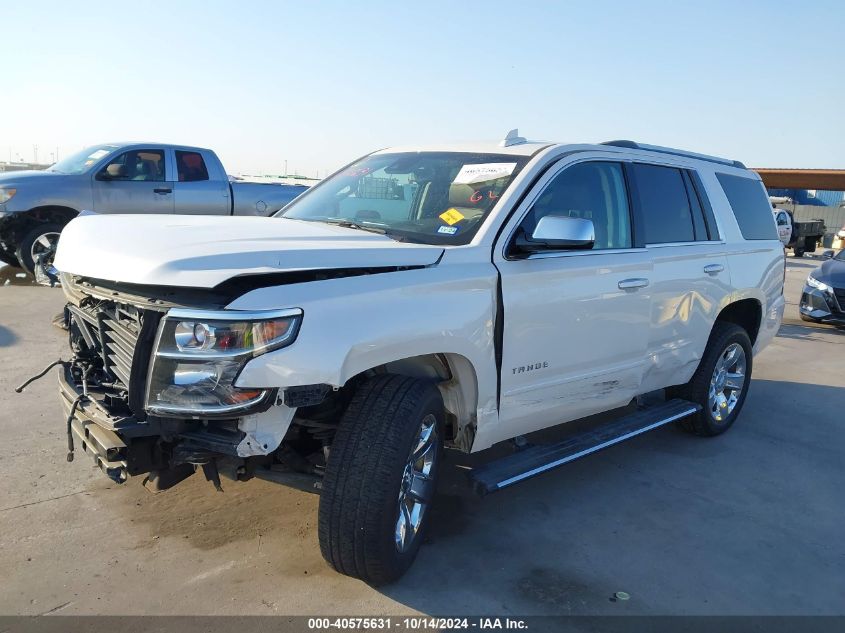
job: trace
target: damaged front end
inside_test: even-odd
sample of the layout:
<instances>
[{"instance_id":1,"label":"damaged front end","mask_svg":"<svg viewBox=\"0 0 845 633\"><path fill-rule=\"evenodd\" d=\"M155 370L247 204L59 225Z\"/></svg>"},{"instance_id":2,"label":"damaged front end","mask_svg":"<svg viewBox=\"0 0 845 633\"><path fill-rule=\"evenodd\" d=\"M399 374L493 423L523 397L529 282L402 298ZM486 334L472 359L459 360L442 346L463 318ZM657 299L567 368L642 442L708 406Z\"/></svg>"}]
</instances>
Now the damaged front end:
<instances>
[{"instance_id":1,"label":"damaged front end","mask_svg":"<svg viewBox=\"0 0 845 633\"><path fill-rule=\"evenodd\" d=\"M303 312L295 309L260 314L221 310L219 305L192 310L158 299L127 296L63 274L62 283L69 301L65 313L72 358L61 362L60 393L67 422L68 462L79 449L88 455L109 478L120 484L132 476L146 475L145 486L154 491L169 488L200 469L221 490L220 475L241 481L265 472L319 474L324 446L333 434L331 424L322 427L313 420L293 422L296 410L318 410L329 390L323 386L286 393L273 389L240 389L235 386L240 370L253 357L289 345L296 337Z\"/></svg>"}]
</instances>

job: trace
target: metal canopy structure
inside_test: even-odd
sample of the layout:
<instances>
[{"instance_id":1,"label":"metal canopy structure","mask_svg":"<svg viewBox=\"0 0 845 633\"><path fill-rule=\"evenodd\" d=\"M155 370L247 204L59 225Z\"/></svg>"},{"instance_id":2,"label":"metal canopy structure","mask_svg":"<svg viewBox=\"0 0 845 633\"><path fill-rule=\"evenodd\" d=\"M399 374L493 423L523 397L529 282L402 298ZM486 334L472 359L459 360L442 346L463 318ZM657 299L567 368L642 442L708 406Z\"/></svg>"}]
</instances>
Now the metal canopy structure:
<instances>
[{"instance_id":1,"label":"metal canopy structure","mask_svg":"<svg viewBox=\"0 0 845 633\"><path fill-rule=\"evenodd\" d=\"M787 189L805 189L818 190L845 191L845 170L821 169L789 169L753 168L761 177L766 188Z\"/></svg>"}]
</instances>

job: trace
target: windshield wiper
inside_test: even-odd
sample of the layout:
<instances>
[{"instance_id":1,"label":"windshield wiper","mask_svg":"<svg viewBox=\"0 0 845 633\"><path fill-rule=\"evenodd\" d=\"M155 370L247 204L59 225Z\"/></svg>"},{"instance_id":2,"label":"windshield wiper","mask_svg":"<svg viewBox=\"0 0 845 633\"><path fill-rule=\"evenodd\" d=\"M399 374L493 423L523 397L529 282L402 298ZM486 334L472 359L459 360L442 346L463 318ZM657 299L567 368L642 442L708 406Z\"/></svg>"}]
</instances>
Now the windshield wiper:
<instances>
[{"instance_id":1,"label":"windshield wiper","mask_svg":"<svg viewBox=\"0 0 845 633\"><path fill-rule=\"evenodd\" d=\"M387 229L380 227L363 225L352 220L341 218L324 218L317 221L328 223L346 228L356 229L389 236Z\"/></svg>"}]
</instances>

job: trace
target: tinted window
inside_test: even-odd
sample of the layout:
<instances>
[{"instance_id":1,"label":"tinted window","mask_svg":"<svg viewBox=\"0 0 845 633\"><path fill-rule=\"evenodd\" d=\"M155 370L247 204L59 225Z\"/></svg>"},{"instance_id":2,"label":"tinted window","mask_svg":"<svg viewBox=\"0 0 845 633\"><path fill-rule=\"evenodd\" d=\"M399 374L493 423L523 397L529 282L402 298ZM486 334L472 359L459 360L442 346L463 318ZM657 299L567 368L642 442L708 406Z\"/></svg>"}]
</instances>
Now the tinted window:
<instances>
[{"instance_id":1,"label":"tinted window","mask_svg":"<svg viewBox=\"0 0 845 633\"><path fill-rule=\"evenodd\" d=\"M119 155L106 166L103 171L111 181L150 181L159 182L165 180L165 171L164 152L160 150L132 150Z\"/></svg>"},{"instance_id":2,"label":"tinted window","mask_svg":"<svg viewBox=\"0 0 845 633\"><path fill-rule=\"evenodd\" d=\"M644 244L651 244L695 241L695 235L690 206L682 173L680 169L635 163L632 167L636 184L636 198L642 226Z\"/></svg>"},{"instance_id":3,"label":"tinted window","mask_svg":"<svg viewBox=\"0 0 845 633\"><path fill-rule=\"evenodd\" d=\"M201 154L197 152L179 151L175 152L177 166L178 178L180 182L202 181L209 180L208 172Z\"/></svg>"},{"instance_id":4,"label":"tinted window","mask_svg":"<svg viewBox=\"0 0 845 633\"><path fill-rule=\"evenodd\" d=\"M716 173L717 177L727 197L740 228L743 237L748 240L779 240L771 208L766 192L761 182L755 179Z\"/></svg>"},{"instance_id":5,"label":"tinted window","mask_svg":"<svg viewBox=\"0 0 845 633\"><path fill-rule=\"evenodd\" d=\"M701 205L704 214L709 236L711 240L717 240L721 239L719 231L716 223L714 214L708 196L698 173L694 169L687 172L691 179L696 196L695 196Z\"/></svg>"},{"instance_id":6,"label":"tinted window","mask_svg":"<svg viewBox=\"0 0 845 633\"><path fill-rule=\"evenodd\" d=\"M690 204L694 228L694 233L696 241L705 241L709 239L708 231L706 225L703 210L690 178L689 172L682 170L682 174L686 187L688 200Z\"/></svg>"},{"instance_id":7,"label":"tinted window","mask_svg":"<svg viewBox=\"0 0 845 633\"><path fill-rule=\"evenodd\" d=\"M604 162L586 162L569 167L556 176L543 191L528 213L522 225L523 230L530 235L539 219L547 215L565 216L593 220L596 240L593 249L631 248L631 237L630 216L623 172L620 164Z\"/></svg>"}]
</instances>

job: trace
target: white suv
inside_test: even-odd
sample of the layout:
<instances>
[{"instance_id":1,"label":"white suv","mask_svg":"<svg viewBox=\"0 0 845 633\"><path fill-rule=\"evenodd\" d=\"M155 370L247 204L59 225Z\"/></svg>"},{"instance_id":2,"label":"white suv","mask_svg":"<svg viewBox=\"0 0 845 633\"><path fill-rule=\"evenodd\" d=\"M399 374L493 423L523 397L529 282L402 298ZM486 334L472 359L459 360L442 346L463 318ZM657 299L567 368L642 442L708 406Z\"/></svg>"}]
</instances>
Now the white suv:
<instances>
[{"instance_id":1,"label":"white suv","mask_svg":"<svg viewBox=\"0 0 845 633\"><path fill-rule=\"evenodd\" d=\"M472 453L513 438L514 452L469 473L479 492L491 492L674 420L700 436L719 435L734 423L748 392L753 356L775 337L783 312L784 254L761 179L738 162L626 141L579 145L527 141L512 133L500 143L391 149L374 152L339 171L270 218L130 215L88 216L75 219L64 229L56 260L66 294L72 358L64 364L60 384L71 451L83 448L115 482L143 473L151 490L167 489L199 469L219 487L221 476L242 481L256 476L320 492L319 535L323 556L337 570L378 585L398 578L412 563L426 529L444 447ZM553 445L529 445L521 436L554 425L622 407L610 421ZM647 406L639 397L665 388L668 396Z\"/></svg>"}]
</instances>

